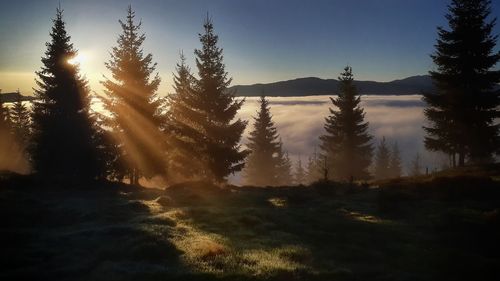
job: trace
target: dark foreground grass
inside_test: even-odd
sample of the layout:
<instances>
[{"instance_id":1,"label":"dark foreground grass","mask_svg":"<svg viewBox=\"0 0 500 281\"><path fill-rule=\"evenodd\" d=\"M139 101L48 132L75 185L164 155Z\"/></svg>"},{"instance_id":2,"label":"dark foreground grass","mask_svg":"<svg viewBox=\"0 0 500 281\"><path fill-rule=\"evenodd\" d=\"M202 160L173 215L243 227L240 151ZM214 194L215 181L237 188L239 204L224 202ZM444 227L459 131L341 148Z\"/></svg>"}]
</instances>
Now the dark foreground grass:
<instances>
[{"instance_id":1,"label":"dark foreground grass","mask_svg":"<svg viewBox=\"0 0 500 281\"><path fill-rule=\"evenodd\" d=\"M378 187L319 183L309 187L260 188L248 187L230 187L220 188L203 183L189 183L174 186L166 190L137 188L132 186L104 183L76 187L63 183L42 183L30 178L5 176L0 181L0 280L496 280L500 280L500 187L494 176L461 174L398 180L374 183Z\"/></svg>"}]
</instances>

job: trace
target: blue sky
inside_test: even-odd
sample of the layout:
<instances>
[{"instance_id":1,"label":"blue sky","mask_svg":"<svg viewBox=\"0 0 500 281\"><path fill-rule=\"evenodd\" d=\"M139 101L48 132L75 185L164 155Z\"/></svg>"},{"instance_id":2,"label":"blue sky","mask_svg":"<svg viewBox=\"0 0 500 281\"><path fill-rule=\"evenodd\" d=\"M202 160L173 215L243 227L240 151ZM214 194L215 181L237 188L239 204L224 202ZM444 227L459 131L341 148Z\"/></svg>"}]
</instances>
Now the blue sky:
<instances>
[{"instance_id":1,"label":"blue sky","mask_svg":"<svg viewBox=\"0 0 500 281\"><path fill-rule=\"evenodd\" d=\"M351 64L358 80L388 81L413 75L424 74L433 66L430 58L436 38L436 26L447 24L444 18L448 1L440 0L411 0L291 1L264 0L248 1L212 0L201 1L178 0L174 1L144 0L140 1L96 0L85 1L69 0L25 0L9 1L1 0L0 27L0 87L4 92L19 89L28 95L32 92L34 72L41 67L40 59L43 55L57 4L61 2L68 31L75 46L87 58L82 63L82 71L89 81L93 90L100 91L99 80L108 73L104 65L120 31L118 20L125 17L127 5L131 3L138 19L142 19L143 25L142 31L146 33L145 51L152 53L162 80L161 93L171 92L172 74L180 50L184 50L190 64L194 67L193 49L199 47L198 34L202 29L202 22L208 11L212 17L224 51L227 69L234 79L232 84L248 84L314 76L324 78L336 78L344 65ZM494 4L493 14L499 13Z\"/></svg>"}]
</instances>

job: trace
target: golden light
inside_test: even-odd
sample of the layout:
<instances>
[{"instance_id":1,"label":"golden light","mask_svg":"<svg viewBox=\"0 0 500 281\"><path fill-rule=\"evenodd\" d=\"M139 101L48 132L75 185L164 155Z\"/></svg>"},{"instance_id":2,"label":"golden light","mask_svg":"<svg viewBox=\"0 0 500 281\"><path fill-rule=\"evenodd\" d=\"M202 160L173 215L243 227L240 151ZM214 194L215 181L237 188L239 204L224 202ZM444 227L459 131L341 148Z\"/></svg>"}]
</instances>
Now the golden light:
<instances>
[{"instance_id":1,"label":"golden light","mask_svg":"<svg viewBox=\"0 0 500 281\"><path fill-rule=\"evenodd\" d=\"M87 60L87 56L83 53L78 53L76 56L68 60L67 62L72 65L81 65Z\"/></svg>"}]
</instances>

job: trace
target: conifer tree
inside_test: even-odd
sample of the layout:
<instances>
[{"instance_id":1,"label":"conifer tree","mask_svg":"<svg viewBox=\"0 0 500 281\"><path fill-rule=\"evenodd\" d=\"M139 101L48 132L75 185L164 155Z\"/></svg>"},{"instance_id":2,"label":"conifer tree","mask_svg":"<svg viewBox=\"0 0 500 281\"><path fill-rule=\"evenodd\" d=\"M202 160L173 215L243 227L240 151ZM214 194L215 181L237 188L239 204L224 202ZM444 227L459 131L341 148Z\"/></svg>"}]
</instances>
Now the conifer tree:
<instances>
[{"instance_id":1,"label":"conifer tree","mask_svg":"<svg viewBox=\"0 0 500 281\"><path fill-rule=\"evenodd\" d=\"M200 173L204 168L197 159L201 152L200 148L198 144L203 142L204 135L197 125L200 116L196 110L198 98L195 88L195 80L182 52L180 53L180 61L176 66L176 72L174 75L174 93L170 94L167 98L168 109L165 124L166 131L169 144L169 180L174 181L179 181L201 177Z\"/></svg>"},{"instance_id":2,"label":"conifer tree","mask_svg":"<svg viewBox=\"0 0 500 281\"><path fill-rule=\"evenodd\" d=\"M391 178L397 178L401 177L402 173L401 158L399 148L397 142L394 142L392 149L390 153L389 169Z\"/></svg>"},{"instance_id":3,"label":"conifer tree","mask_svg":"<svg viewBox=\"0 0 500 281\"><path fill-rule=\"evenodd\" d=\"M306 182L310 184L321 179L322 177L322 172L320 168L318 154L315 147L314 153L310 156L309 156L306 168Z\"/></svg>"},{"instance_id":4,"label":"conifer tree","mask_svg":"<svg viewBox=\"0 0 500 281\"><path fill-rule=\"evenodd\" d=\"M12 122L12 128L17 139L25 148L28 143L30 131L30 112L26 106L22 101L21 97L19 94L16 101L13 105L11 114Z\"/></svg>"},{"instance_id":5,"label":"conifer tree","mask_svg":"<svg viewBox=\"0 0 500 281\"><path fill-rule=\"evenodd\" d=\"M326 134L320 137L323 157L328 160L328 165L327 170L334 179L342 180L361 179L365 179L369 178L369 174L367 170L371 162L372 154L372 147L370 143L372 138L368 133L368 123L364 121L365 114L363 109L360 105L361 100L356 88L353 83L353 79L352 68L347 65L339 78L340 84L340 92L337 98L330 98L333 104L339 111L330 108L330 116L324 119L326 122L324 126Z\"/></svg>"},{"instance_id":6,"label":"conifer tree","mask_svg":"<svg viewBox=\"0 0 500 281\"><path fill-rule=\"evenodd\" d=\"M278 184L281 171L281 167L283 159L278 157L281 156L281 146L278 134L270 112L269 102L261 95L260 102L260 109L254 119L253 129L250 133L248 147L252 151L247 158L244 173L245 183L249 185L263 186L270 185L274 185Z\"/></svg>"},{"instance_id":7,"label":"conifer tree","mask_svg":"<svg viewBox=\"0 0 500 281\"><path fill-rule=\"evenodd\" d=\"M497 18L488 20L491 10L491 0L452 0L446 17L450 30L438 26L438 37L435 53L431 56L436 66L436 70L429 72L438 90L434 93L428 93L423 96L427 106L424 112L430 125L424 128L427 134L425 141L426 148L435 151L441 151L451 155L453 160L453 165L456 165L456 156L458 156L458 166L464 166L467 157L471 162L482 162L489 161L494 153L500 153L500 124L494 120L500 116L500 91L494 90L500 81L500 70L493 68L500 61L500 52L494 50L498 37L491 34Z\"/></svg>"},{"instance_id":8,"label":"conifer tree","mask_svg":"<svg viewBox=\"0 0 500 281\"><path fill-rule=\"evenodd\" d=\"M385 137L383 137L379 144L377 148L377 151L375 159L375 178L380 179L384 179L390 177L390 165L391 155L386 143Z\"/></svg>"},{"instance_id":9,"label":"conifer tree","mask_svg":"<svg viewBox=\"0 0 500 281\"><path fill-rule=\"evenodd\" d=\"M99 159L98 145L95 138L96 130L92 119L89 114L90 103L89 98L89 90L86 80L79 75L79 65L71 64L67 61L76 56L77 52L70 41L70 36L67 34L62 16L63 11L58 7L50 35L51 41L46 44L47 49L42 60L43 65L40 71L36 72L37 76L35 93L37 100L33 102L32 123L33 140L30 147L30 154L33 166L35 172L45 176L63 178L77 178L81 180L92 180L101 175L102 169Z\"/></svg>"},{"instance_id":10,"label":"conifer tree","mask_svg":"<svg viewBox=\"0 0 500 281\"><path fill-rule=\"evenodd\" d=\"M421 160L420 153L417 152L414 159L411 161L409 171L409 175L412 176L420 176L422 173L422 165Z\"/></svg>"},{"instance_id":11,"label":"conifer tree","mask_svg":"<svg viewBox=\"0 0 500 281\"><path fill-rule=\"evenodd\" d=\"M277 185L282 186L288 186L292 184L293 184L292 165L288 152L283 150L282 146L282 142L280 141L278 153L277 158L279 160L277 170L278 170L277 177Z\"/></svg>"},{"instance_id":12,"label":"conifer tree","mask_svg":"<svg viewBox=\"0 0 500 281\"><path fill-rule=\"evenodd\" d=\"M218 37L215 33L212 21L207 17L204 23L204 32L198 35L202 45L201 49L195 49L198 78L195 85L197 97L196 105L193 109L198 113L196 126L204 135L203 140L197 144L200 150L198 159L204 163L205 167L203 176L217 182L223 182L229 174L239 171L243 168L245 158L249 152L241 149L240 140L247 123L240 119L234 120L238 111L243 104L245 100L236 100L234 93L228 90L232 79L228 77L223 61L222 48L218 47Z\"/></svg>"},{"instance_id":13,"label":"conifer tree","mask_svg":"<svg viewBox=\"0 0 500 281\"><path fill-rule=\"evenodd\" d=\"M105 107L112 115L107 124L111 129L118 149L115 166L117 173L123 175L127 174L132 184L138 184L140 176L151 177L155 175L164 175L166 170L165 151L165 138L161 128L164 121L160 110L161 102L156 93L160 83L160 78L156 70L156 63L153 63L151 54L144 54L142 47L146 35L140 33L141 23L136 24L134 20L135 14L130 5L127 10L127 15L125 21L119 21L122 31L117 40L117 46L113 47L111 53L111 58L105 65L112 75L112 79L106 78L102 83L105 89L106 98L104 99Z\"/></svg>"},{"instance_id":14,"label":"conifer tree","mask_svg":"<svg viewBox=\"0 0 500 281\"><path fill-rule=\"evenodd\" d=\"M295 170L294 178L295 184L300 185L305 184L306 182L306 172L302 164L301 158L299 157L298 161L297 159L297 164Z\"/></svg>"}]
</instances>

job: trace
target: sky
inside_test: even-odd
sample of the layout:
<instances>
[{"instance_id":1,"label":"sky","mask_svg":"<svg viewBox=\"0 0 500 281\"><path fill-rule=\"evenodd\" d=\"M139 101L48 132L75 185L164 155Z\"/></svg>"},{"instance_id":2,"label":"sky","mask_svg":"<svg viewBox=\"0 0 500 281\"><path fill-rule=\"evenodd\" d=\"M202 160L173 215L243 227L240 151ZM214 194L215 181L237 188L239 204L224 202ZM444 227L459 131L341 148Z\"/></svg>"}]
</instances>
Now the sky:
<instances>
[{"instance_id":1,"label":"sky","mask_svg":"<svg viewBox=\"0 0 500 281\"><path fill-rule=\"evenodd\" d=\"M136 20L142 20L142 30L147 38L144 44L144 52L152 53L162 79L159 94L172 92L172 76L180 51L184 52L194 70L194 49L199 47L198 33L202 31L202 23L208 12L212 18L220 45L224 50L226 69L233 78L233 84L243 84L264 83L304 77L336 78L346 64L352 65L356 80L389 81L415 75L426 74L433 66L430 58L436 39L436 26L447 26L444 17L448 0L353 0L349 1L327 0L323 1L271 0L240 1L224 0L147 0L137 1L107 0L18 0L14 1L0 0L0 88L5 93L19 88L23 94L33 94L35 72L41 68L40 59L44 54L56 8L60 2L63 9L68 32L84 59L81 63L82 74L86 75L92 89L97 92L103 91L99 83L108 72L103 63L110 58L109 54L121 30L118 20L125 17L128 4L136 11ZM493 14L499 13L493 4ZM500 33L497 25L495 33Z\"/></svg>"}]
</instances>

